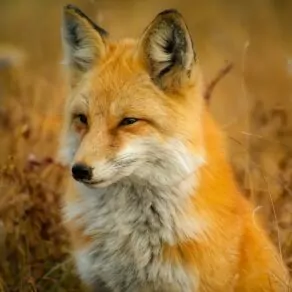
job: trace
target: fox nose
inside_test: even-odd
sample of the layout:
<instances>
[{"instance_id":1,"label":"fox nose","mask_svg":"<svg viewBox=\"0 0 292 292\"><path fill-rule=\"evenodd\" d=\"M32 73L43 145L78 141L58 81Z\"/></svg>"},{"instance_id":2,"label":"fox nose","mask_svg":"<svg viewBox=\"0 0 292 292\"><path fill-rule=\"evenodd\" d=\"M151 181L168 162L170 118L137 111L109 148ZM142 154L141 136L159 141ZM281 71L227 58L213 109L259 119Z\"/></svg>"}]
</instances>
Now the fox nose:
<instances>
[{"instance_id":1,"label":"fox nose","mask_svg":"<svg viewBox=\"0 0 292 292\"><path fill-rule=\"evenodd\" d=\"M73 165L72 170L72 174L73 178L79 181L87 180L91 180L92 176L92 168L84 164L81 163L77 163Z\"/></svg>"}]
</instances>

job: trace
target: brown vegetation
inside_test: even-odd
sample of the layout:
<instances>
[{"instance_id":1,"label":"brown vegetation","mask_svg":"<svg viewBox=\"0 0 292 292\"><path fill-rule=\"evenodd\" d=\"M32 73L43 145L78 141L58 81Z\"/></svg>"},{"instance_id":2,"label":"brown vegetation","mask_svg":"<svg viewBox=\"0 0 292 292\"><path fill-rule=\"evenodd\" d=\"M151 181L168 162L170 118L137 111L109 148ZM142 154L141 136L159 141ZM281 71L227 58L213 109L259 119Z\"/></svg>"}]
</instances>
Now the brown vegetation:
<instances>
[{"instance_id":1,"label":"brown vegetation","mask_svg":"<svg viewBox=\"0 0 292 292\"><path fill-rule=\"evenodd\" d=\"M262 215L273 240L280 250L288 266L292 268L292 124L290 117L291 110L292 68L292 44L290 33L292 8L289 1L264 0L230 1L226 0L166 1L97 1L74 1L116 37L138 35L153 16L162 9L173 7L178 8L185 16L193 35L207 84L216 84L206 93L211 95L210 105L213 113L227 133L231 159L240 184L246 195L255 202L255 211ZM66 93L60 62L62 57L60 38L61 7L66 2L54 0L47 1L27 0L12 1L3 0L0 4L0 217L0 291L81 291L82 287L74 273L68 250L67 234L60 223L60 210L66 170L55 161L59 130L62 119L62 107ZM232 70L224 76L225 60L232 63ZM220 82L215 81L218 71Z\"/></svg>"}]
</instances>

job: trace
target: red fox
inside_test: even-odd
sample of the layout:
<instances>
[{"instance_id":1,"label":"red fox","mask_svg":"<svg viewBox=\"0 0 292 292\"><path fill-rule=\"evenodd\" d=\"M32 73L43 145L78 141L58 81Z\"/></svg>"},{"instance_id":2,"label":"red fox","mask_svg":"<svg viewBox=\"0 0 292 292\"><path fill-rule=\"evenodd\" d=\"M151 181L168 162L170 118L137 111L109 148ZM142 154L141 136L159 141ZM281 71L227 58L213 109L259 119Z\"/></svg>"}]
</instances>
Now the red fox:
<instances>
[{"instance_id":1,"label":"red fox","mask_svg":"<svg viewBox=\"0 0 292 292\"><path fill-rule=\"evenodd\" d=\"M241 195L225 153L224 137L211 117L203 97L203 81L190 34L180 13L175 10L166 10L157 15L138 40L126 39L112 42L107 32L97 25L75 6L69 5L64 8L63 33L65 60L69 75L68 81L70 92L67 101L61 151L71 169L72 177L69 181L64 201L64 222L70 233L77 269L82 280L95 291L126 292L237 292L288 291L288 273L280 256L255 217L252 205Z\"/></svg>"}]
</instances>

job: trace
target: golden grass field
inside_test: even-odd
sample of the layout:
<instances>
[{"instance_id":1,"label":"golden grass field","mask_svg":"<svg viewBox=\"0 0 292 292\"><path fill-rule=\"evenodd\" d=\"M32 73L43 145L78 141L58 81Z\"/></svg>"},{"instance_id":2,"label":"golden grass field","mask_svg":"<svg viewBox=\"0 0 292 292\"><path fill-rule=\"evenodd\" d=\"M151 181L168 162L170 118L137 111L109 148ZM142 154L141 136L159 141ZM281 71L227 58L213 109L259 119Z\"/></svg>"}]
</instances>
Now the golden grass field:
<instances>
[{"instance_id":1,"label":"golden grass field","mask_svg":"<svg viewBox=\"0 0 292 292\"><path fill-rule=\"evenodd\" d=\"M292 123L290 116L292 109L292 2L288 0L192 0L127 1L81 0L72 2L78 5L116 38L139 36L146 25L161 9L178 8L184 15L192 34L205 78L206 86L215 78L228 61L234 67L215 87L211 94L210 107L215 117L226 132L230 158L242 190L255 204L255 212L261 215L272 238L291 270L292 264ZM83 291L74 270L68 251L67 235L60 223L60 206L67 171L55 160L66 88L61 64L62 56L60 37L61 7L68 2L53 0L0 0L0 206L0 291Z\"/></svg>"}]
</instances>

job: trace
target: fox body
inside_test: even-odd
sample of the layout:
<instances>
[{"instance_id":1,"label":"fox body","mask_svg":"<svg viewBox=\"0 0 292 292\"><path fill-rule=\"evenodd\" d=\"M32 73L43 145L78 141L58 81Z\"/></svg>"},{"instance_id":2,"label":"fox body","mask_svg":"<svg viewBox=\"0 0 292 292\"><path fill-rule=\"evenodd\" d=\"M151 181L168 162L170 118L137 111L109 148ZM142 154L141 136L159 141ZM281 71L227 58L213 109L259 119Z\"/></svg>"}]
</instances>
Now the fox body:
<instances>
[{"instance_id":1,"label":"fox body","mask_svg":"<svg viewBox=\"0 0 292 292\"><path fill-rule=\"evenodd\" d=\"M252 207L239 192L225 154L224 138L209 114L202 95L202 82L199 66L188 29L179 13L172 9L161 13L152 21L138 40L110 41L107 32L95 24L77 8L70 5L65 7L63 31L66 60L69 71L70 95L67 100L64 130L61 150L66 161L72 168L72 176L69 180L64 202L64 221L70 233L74 257L80 277L96 291L125 292L168 292L287 291L287 272L279 255L255 217Z\"/></svg>"}]
</instances>

